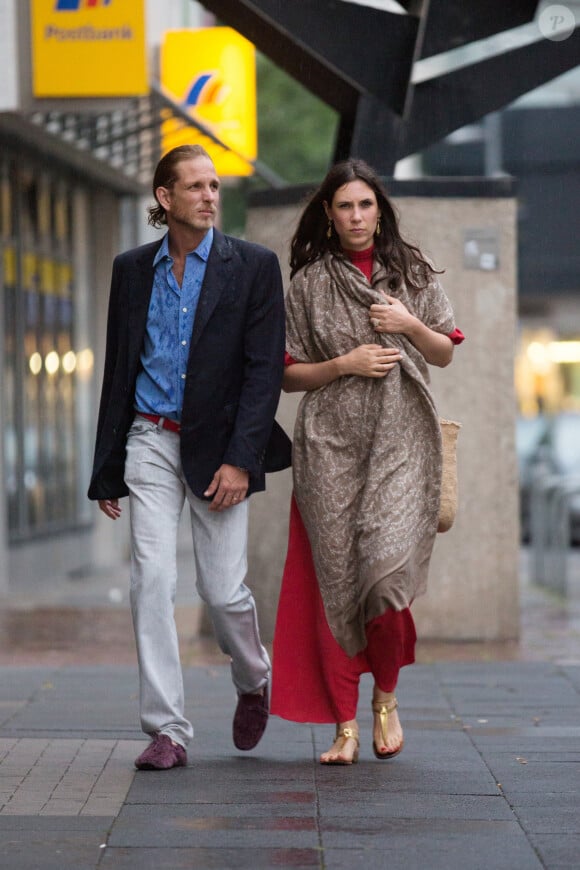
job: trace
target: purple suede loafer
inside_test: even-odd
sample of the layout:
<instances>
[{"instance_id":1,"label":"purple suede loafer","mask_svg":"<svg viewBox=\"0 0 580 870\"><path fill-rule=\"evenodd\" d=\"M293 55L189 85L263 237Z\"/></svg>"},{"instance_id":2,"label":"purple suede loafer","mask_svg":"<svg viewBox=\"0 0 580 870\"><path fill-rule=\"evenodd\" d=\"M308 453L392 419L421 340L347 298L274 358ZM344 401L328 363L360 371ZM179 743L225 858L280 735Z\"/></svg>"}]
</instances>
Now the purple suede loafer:
<instances>
[{"instance_id":1,"label":"purple suede loafer","mask_svg":"<svg viewBox=\"0 0 580 870\"><path fill-rule=\"evenodd\" d=\"M269 713L268 687L264 686L263 694L247 693L239 695L233 722L233 741L237 749L246 751L254 748L260 740L265 730L268 721Z\"/></svg>"},{"instance_id":2,"label":"purple suede loafer","mask_svg":"<svg viewBox=\"0 0 580 870\"><path fill-rule=\"evenodd\" d=\"M165 734L159 733L154 735L152 741L142 754L135 761L135 767L140 770L165 770L181 766L186 766L187 762L186 752L183 746L176 744Z\"/></svg>"}]
</instances>

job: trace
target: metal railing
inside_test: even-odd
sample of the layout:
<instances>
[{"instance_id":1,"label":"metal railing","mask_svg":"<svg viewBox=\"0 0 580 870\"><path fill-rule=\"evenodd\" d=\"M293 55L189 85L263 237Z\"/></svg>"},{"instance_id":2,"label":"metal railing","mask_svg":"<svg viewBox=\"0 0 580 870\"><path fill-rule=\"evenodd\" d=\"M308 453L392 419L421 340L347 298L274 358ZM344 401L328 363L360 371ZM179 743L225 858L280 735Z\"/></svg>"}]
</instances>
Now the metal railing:
<instances>
[{"instance_id":1,"label":"metal railing","mask_svg":"<svg viewBox=\"0 0 580 870\"><path fill-rule=\"evenodd\" d=\"M97 159L142 185L148 191L155 166L161 155L161 129L164 122L172 120L185 127L190 127L208 141L245 159L215 134L209 126L194 118L164 90L158 82L152 82L148 96L127 101L122 108L104 112L58 111L34 112L28 117L32 123L42 128L49 134L66 142L81 151L88 151ZM285 180L260 160L248 160L254 171L255 176L272 188L282 188L288 184Z\"/></svg>"}]
</instances>

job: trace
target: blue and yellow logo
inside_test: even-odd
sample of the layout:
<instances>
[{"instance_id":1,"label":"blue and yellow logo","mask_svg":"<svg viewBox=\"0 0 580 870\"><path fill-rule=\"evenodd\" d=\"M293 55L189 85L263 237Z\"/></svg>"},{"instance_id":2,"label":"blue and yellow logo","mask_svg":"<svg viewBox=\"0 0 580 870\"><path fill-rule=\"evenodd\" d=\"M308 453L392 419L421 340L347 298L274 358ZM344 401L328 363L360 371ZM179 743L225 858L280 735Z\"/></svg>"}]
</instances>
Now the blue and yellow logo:
<instances>
[{"instance_id":1,"label":"blue and yellow logo","mask_svg":"<svg viewBox=\"0 0 580 870\"><path fill-rule=\"evenodd\" d=\"M77 11L90 8L105 7L112 4L113 0L56 0L55 7L55 11Z\"/></svg>"},{"instance_id":2,"label":"blue and yellow logo","mask_svg":"<svg viewBox=\"0 0 580 870\"><path fill-rule=\"evenodd\" d=\"M218 73L212 72L204 72L195 77L188 89L183 103L185 107L189 108L198 107L204 105L218 105L224 102L227 98L231 90Z\"/></svg>"},{"instance_id":3,"label":"blue and yellow logo","mask_svg":"<svg viewBox=\"0 0 580 870\"><path fill-rule=\"evenodd\" d=\"M257 155L255 52L253 45L233 29L225 27L165 31L161 52L161 81L164 88L185 111L215 134L225 147L212 143L203 133L175 118L164 121L162 127L162 149L163 153L179 145L198 142L208 150L220 176L247 176L253 173L253 162Z\"/></svg>"}]
</instances>

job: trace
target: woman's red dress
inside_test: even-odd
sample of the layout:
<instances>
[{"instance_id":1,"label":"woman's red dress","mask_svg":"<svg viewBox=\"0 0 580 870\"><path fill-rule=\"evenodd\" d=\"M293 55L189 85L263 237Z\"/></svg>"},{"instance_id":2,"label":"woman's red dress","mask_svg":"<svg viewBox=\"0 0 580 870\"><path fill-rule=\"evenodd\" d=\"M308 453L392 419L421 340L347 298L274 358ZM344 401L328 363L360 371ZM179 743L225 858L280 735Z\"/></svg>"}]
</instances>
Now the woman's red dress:
<instances>
[{"instance_id":1,"label":"woman's red dress","mask_svg":"<svg viewBox=\"0 0 580 870\"><path fill-rule=\"evenodd\" d=\"M351 659L337 643L328 626L315 572L309 539L293 495L290 516L288 548L279 601L273 647L273 667L270 709L273 714L296 722L333 723L349 721L356 717L360 677L364 672L371 672L380 690L385 693L395 691L400 668L415 661L416 632L410 608L400 611L389 610L366 625L367 646ZM370 279L373 261L373 247L361 252L347 252L353 263ZM456 345L463 340L463 334L457 329L450 337ZM286 365L294 364L287 354Z\"/></svg>"}]
</instances>

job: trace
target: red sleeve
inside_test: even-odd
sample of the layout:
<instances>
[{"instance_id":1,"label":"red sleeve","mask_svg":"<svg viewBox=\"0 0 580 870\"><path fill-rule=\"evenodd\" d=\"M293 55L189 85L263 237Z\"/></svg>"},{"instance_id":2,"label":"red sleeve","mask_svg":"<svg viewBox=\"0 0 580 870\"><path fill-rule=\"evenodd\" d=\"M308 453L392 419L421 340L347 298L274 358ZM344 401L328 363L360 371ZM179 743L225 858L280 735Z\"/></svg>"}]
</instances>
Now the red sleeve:
<instances>
[{"instance_id":1,"label":"red sleeve","mask_svg":"<svg viewBox=\"0 0 580 870\"><path fill-rule=\"evenodd\" d=\"M284 365L287 366L291 365L296 364L296 360L295 360L286 352L285 351Z\"/></svg>"},{"instance_id":2,"label":"red sleeve","mask_svg":"<svg viewBox=\"0 0 580 870\"><path fill-rule=\"evenodd\" d=\"M447 336L450 338L454 345L459 345L464 341L465 337L463 333L457 328Z\"/></svg>"}]
</instances>

